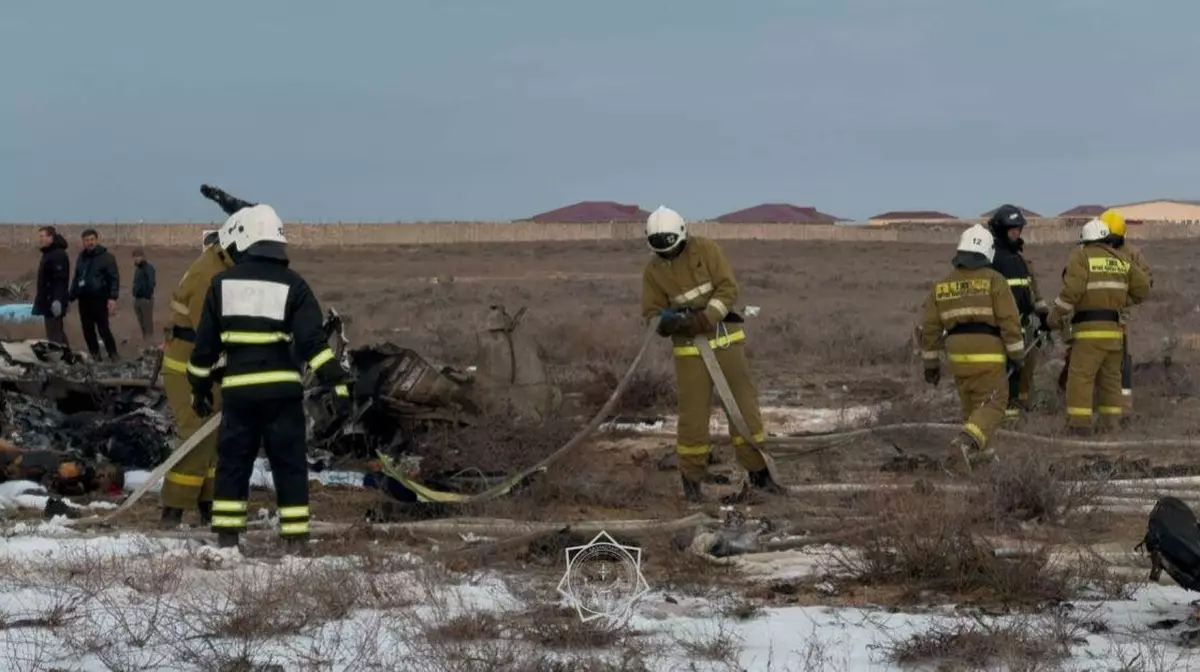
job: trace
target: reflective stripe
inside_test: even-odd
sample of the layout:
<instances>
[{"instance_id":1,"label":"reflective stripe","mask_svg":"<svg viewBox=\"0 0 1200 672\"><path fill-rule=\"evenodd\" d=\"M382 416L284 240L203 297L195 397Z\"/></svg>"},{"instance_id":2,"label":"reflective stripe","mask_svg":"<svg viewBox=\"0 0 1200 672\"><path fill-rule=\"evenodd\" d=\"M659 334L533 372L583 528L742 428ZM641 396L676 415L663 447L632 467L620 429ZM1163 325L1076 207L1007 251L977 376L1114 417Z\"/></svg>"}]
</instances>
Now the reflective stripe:
<instances>
[{"instance_id":1,"label":"reflective stripe","mask_svg":"<svg viewBox=\"0 0 1200 672\"><path fill-rule=\"evenodd\" d=\"M213 515L211 523L212 527L223 528L241 528L246 526L246 518L243 516L219 516Z\"/></svg>"},{"instance_id":2,"label":"reflective stripe","mask_svg":"<svg viewBox=\"0 0 1200 672\"><path fill-rule=\"evenodd\" d=\"M706 444L696 445L686 445L680 444L676 446L676 452L678 455L691 456L706 455L711 452L711 446Z\"/></svg>"},{"instance_id":3,"label":"reflective stripe","mask_svg":"<svg viewBox=\"0 0 1200 672\"><path fill-rule=\"evenodd\" d=\"M764 444L766 440L766 434L761 432L753 435L753 442L760 446ZM737 446L745 445L748 443L740 436L734 435L731 440L732 445Z\"/></svg>"},{"instance_id":4,"label":"reflective stripe","mask_svg":"<svg viewBox=\"0 0 1200 672\"><path fill-rule=\"evenodd\" d=\"M937 360L939 357L939 351L932 351L926 350L922 352L922 358L925 360Z\"/></svg>"},{"instance_id":5,"label":"reflective stripe","mask_svg":"<svg viewBox=\"0 0 1200 672\"><path fill-rule=\"evenodd\" d=\"M974 438L979 446L981 447L986 443L987 437L978 426L972 423L966 423L964 426L964 431Z\"/></svg>"},{"instance_id":6,"label":"reflective stripe","mask_svg":"<svg viewBox=\"0 0 1200 672\"><path fill-rule=\"evenodd\" d=\"M201 368L189 362L186 368L187 373L200 378L207 378L211 375L212 368Z\"/></svg>"},{"instance_id":7,"label":"reflective stripe","mask_svg":"<svg viewBox=\"0 0 1200 672\"><path fill-rule=\"evenodd\" d=\"M1075 416L1077 417L1082 416L1091 417L1093 412L1092 408L1068 407L1067 410L1067 414L1070 416Z\"/></svg>"},{"instance_id":8,"label":"reflective stripe","mask_svg":"<svg viewBox=\"0 0 1200 672\"><path fill-rule=\"evenodd\" d=\"M1122 339L1124 335L1122 331L1108 330L1098 330L1094 331L1077 331L1073 333L1075 339L1090 340L1115 339Z\"/></svg>"},{"instance_id":9,"label":"reflective stripe","mask_svg":"<svg viewBox=\"0 0 1200 672\"><path fill-rule=\"evenodd\" d=\"M179 373L186 373L188 369L188 363L163 356L162 364L165 369Z\"/></svg>"},{"instance_id":10,"label":"reflective stripe","mask_svg":"<svg viewBox=\"0 0 1200 672\"><path fill-rule=\"evenodd\" d=\"M1045 301L1039 298L1035 303L1035 310L1039 311L1039 312L1047 309L1047 305Z\"/></svg>"},{"instance_id":11,"label":"reflective stripe","mask_svg":"<svg viewBox=\"0 0 1200 672\"><path fill-rule=\"evenodd\" d=\"M1086 288L1088 290L1109 289L1124 290L1128 290L1128 285L1126 282L1118 281L1097 281L1087 283Z\"/></svg>"},{"instance_id":12,"label":"reflective stripe","mask_svg":"<svg viewBox=\"0 0 1200 672\"><path fill-rule=\"evenodd\" d=\"M324 364L334 359L334 355L331 349L326 348L312 358L309 362L310 367L315 370L319 368Z\"/></svg>"},{"instance_id":13,"label":"reflective stripe","mask_svg":"<svg viewBox=\"0 0 1200 672\"><path fill-rule=\"evenodd\" d=\"M1057 296L1054 302L1056 306L1066 311L1071 311L1074 309L1073 305L1066 302L1062 299Z\"/></svg>"},{"instance_id":14,"label":"reflective stripe","mask_svg":"<svg viewBox=\"0 0 1200 672\"><path fill-rule=\"evenodd\" d=\"M674 297L672 301L679 305L685 304L713 290L713 286L710 281L703 284Z\"/></svg>"},{"instance_id":15,"label":"reflective stripe","mask_svg":"<svg viewBox=\"0 0 1200 672\"><path fill-rule=\"evenodd\" d=\"M170 307L173 312L186 316L190 316L190 311L186 305L176 300L172 300L170 303Z\"/></svg>"},{"instance_id":16,"label":"reflective stripe","mask_svg":"<svg viewBox=\"0 0 1200 672\"><path fill-rule=\"evenodd\" d=\"M245 344L255 345L288 342L292 340L289 334L282 332L232 332L222 332L220 336L222 343Z\"/></svg>"},{"instance_id":17,"label":"reflective stripe","mask_svg":"<svg viewBox=\"0 0 1200 672\"><path fill-rule=\"evenodd\" d=\"M1099 406L1097 410L1100 415L1121 415L1123 411L1122 407L1116 406Z\"/></svg>"},{"instance_id":18,"label":"reflective stripe","mask_svg":"<svg viewBox=\"0 0 1200 672\"><path fill-rule=\"evenodd\" d=\"M222 384L224 388L230 388L253 385L292 382L301 383L302 379L299 373L294 371L272 371L258 373L227 376L223 379Z\"/></svg>"},{"instance_id":19,"label":"reflective stripe","mask_svg":"<svg viewBox=\"0 0 1200 672\"><path fill-rule=\"evenodd\" d=\"M1132 389L1124 388L1123 388L1121 392L1122 396L1132 396Z\"/></svg>"},{"instance_id":20,"label":"reflective stripe","mask_svg":"<svg viewBox=\"0 0 1200 672\"><path fill-rule=\"evenodd\" d=\"M244 513L247 509L247 502L232 500L214 500L213 505L213 511L225 513L229 512L238 513Z\"/></svg>"},{"instance_id":21,"label":"reflective stripe","mask_svg":"<svg viewBox=\"0 0 1200 672\"><path fill-rule=\"evenodd\" d=\"M215 478L216 474L216 469L214 468L209 468L206 473L206 477L209 479Z\"/></svg>"},{"instance_id":22,"label":"reflective stripe","mask_svg":"<svg viewBox=\"0 0 1200 672\"><path fill-rule=\"evenodd\" d=\"M309 507L305 505L296 506L280 507L278 513L280 518L296 518L309 516Z\"/></svg>"},{"instance_id":23,"label":"reflective stripe","mask_svg":"<svg viewBox=\"0 0 1200 672\"><path fill-rule=\"evenodd\" d=\"M948 354L948 360L953 363L1006 363L1007 357L1003 354Z\"/></svg>"},{"instance_id":24,"label":"reflective stripe","mask_svg":"<svg viewBox=\"0 0 1200 672\"><path fill-rule=\"evenodd\" d=\"M292 535L307 534L309 531L309 526L308 522L296 522L292 523L280 524L280 535Z\"/></svg>"},{"instance_id":25,"label":"reflective stripe","mask_svg":"<svg viewBox=\"0 0 1200 672\"><path fill-rule=\"evenodd\" d=\"M1020 410L1016 408L1007 408L1005 411L1005 417L1019 417L1020 413Z\"/></svg>"},{"instance_id":26,"label":"reflective stripe","mask_svg":"<svg viewBox=\"0 0 1200 672\"><path fill-rule=\"evenodd\" d=\"M708 303L708 307L716 309L719 314L719 319L724 319L729 311L728 307L723 302L715 298L711 298Z\"/></svg>"},{"instance_id":27,"label":"reflective stripe","mask_svg":"<svg viewBox=\"0 0 1200 672\"><path fill-rule=\"evenodd\" d=\"M951 319L966 316L994 317L994 309L989 305L988 307L970 307L954 309L946 311L940 313L940 317L943 321L947 321Z\"/></svg>"},{"instance_id":28,"label":"reflective stripe","mask_svg":"<svg viewBox=\"0 0 1200 672\"><path fill-rule=\"evenodd\" d=\"M1007 284L1010 286L1030 286L1031 282L1030 278L1027 277L1023 278L1011 278L1007 279Z\"/></svg>"},{"instance_id":29,"label":"reflective stripe","mask_svg":"<svg viewBox=\"0 0 1200 672\"><path fill-rule=\"evenodd\" d=\"M709 340L710 347L715 348L723 348L734 343L743 341L745 338L745 334L742 330L738 332L731 333L726 336L717 337ZM676 346L673 350L674 356L699 356L699 351L695 345L685 345L683 346Z\"/></svg>"},{"instance_id":30,"label":"reflective stripe","mask_svg":"<svg viewBox=\"0 0 1200 672\"><path fill-rule=\"evenodd\" d=\"M344 384L339 384L334 387L335 396L344 397L349 396L348 386Z\"/></svg>"},{"instance_id":31,"label":"reflective stripe","mask_svg":"<svg viewBox=\"0 0 1200 672\"><path fill-rule=\"evenodd\" d=\"M1006 350L1011 353L1019 353L1024 350L1024 346L1023 342L1007 343L1006 346Z\"/></svg>"},{"instance_id":32,"label":"reflective stripe","mask_svg":"<svg viewBox=\"0 0 1200 672\"><path fill-rule=\"evenodd\" d=\"M203 476L197 476L175 472L168 472L165 477L165 480L186 487L198 487L202 486L205 479Z\"/></svg>"}]
</instances>

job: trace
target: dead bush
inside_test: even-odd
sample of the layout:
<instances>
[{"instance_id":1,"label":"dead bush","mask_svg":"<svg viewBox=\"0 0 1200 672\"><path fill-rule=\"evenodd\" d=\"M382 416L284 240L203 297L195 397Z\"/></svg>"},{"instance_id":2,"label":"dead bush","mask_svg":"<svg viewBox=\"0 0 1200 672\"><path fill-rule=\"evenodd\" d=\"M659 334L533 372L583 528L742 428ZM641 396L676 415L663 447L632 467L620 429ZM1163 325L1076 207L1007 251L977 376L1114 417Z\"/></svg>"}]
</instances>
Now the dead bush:
<instances>
[{"instance_id":1,"label":"dead bush","mask_svg":"<svg viewBox=\"0 0 1200 672\"><path fill-rule=\"evenodd\" d=\"M1085 508L1096 504L1103 491L1103 483L1081 483L1064 481L1061 467L1057 468L1044 452L1027 450L1004 453L1000 462L983 472L977 482L981 489L971 498L983 518L995 522L1016 521L1059 521L1068 516L1080 514Z\"/></svg>"},{"instance_id":2,"label":"dead bush","mask_svg":"<svg viewBox=\"0 0 1200 672\"><path fill-rule=\"evenodd\" d=\"M706 621L694 631L674 636L675 642L689 658L709 661L726 666L732 669L739 669L739 655L742 649L743 641L735 626L725 619L719 617L712 620Z\"/></svg>"},{"instance_id":3,"label":"dead bush","mask_svg":"<svg viewBox=\"0 0 1200 672\"><path fill-rule=\"evenodd\" d=\"M882 647L890 661L903 665L938 665L938 669L987 669L999 665L1006 669L1034 672L1059 669L1059 664L1070 655L1070 647L1078 642L1082 632L1080 628L1059 616L1023 616L997 621L965 617L935 624L925 631Z\"/></svg>"},{"instance_id":4,"label":"dead bush","mask_svg":"<svg viewBox=\"0 0 1200 672\"><path fill-rule=\"evenodd\" d=\"M919 494L906 492L877 494L870 499L867 510L882 523L875 534L865 537L853 549L836 554L832 570L865 585L901 586L907 599L915 599L929 592L954 595L968 595L1005 604L1035 604L1072 598L1087 585L1089 577L1082 566L1053 563L1048 546L1035 546L1012 553L998 554L996 545L986 537L994 530L983 512L965 496L949 493Z\"/></svg>"}]
</instances>

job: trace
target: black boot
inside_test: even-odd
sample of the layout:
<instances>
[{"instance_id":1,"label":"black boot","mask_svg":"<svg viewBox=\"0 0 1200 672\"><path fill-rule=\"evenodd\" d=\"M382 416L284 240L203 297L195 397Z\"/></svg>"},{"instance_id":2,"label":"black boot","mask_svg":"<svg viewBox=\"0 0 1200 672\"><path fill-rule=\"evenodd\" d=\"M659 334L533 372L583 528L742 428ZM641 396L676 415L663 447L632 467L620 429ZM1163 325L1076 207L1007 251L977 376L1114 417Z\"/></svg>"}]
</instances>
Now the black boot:
<instances>
[{"instance_id":1,"label":"black boot","mask_svg":"<svg viewBox=\"0 0 1200 672\"><path fill-rule=\"evenodd\" d=\"M207 526L211 525L212 519L213 505L212 501L198 501L197 508L199 516L199 524L202 526Z\"/></svg>"},{"instance_id":2,"label":"black boot","mask_svg":"<svg viewBox=\"0 0 1200 672\"><path fill-rule=\"evenodd\" d=\"M159 529L166 530L173 530L178 528L182 523L183 509L171 507L163 507L159 525Z\"/></svg>"},{"instance_id":3,"label":"black boot","mask_svg":"<svg viewBox=\"0 0 1200 672\"><path fill-rule=\"evenodd\" d=\"M217 544L219 548L235 548L238 546L239 538L239 534L236 532L219 532L218 535Z\"/></svg>"},{"instance_id":4,"label":"black boot","mask_svg":"<svg viewBox=\"0 0 1200 672\"><path fill-rule=\"evenodd\" d=\"M700 503L704 501L700 483L689 479L685 476L681 475L683 487L684 499L689 502L696 503Z\"/></svg>"},{"instance_id":5,"label":"black boot","mask_svg":"<svg viewBox=\"0 0 1200 672\"><path fill-rule=\"evenodd\" d=\"M749 472L748 475L750 483L755 489L769 494L778 495L788 494L787 489L775 482L768 469L764 468L759 470Z\"/></svg>"}]
</instances>

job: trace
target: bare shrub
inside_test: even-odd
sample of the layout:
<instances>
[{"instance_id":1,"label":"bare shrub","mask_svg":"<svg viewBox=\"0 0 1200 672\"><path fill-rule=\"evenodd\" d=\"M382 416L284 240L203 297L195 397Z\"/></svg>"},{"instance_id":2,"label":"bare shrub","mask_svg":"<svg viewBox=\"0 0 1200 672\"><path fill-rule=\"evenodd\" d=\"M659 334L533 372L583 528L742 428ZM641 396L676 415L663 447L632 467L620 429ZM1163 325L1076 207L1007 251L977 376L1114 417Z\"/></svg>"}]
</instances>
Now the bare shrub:
<instances>
[{"instance_id":1,"label":"bare shrub","mask_svg":"<svg viewBox=\"0 0 1200 672\"><path fill-rule=\"evenodd\" d=\"M986 518L995 521L1057 521L1082 511L1096 503L1103 490L1103 484L1070 482L1062 480L1063 475L1043 452L1024 450L1005 454L1000 462L983 472L978 480L980 489L974 500L977 508Z\"/></svg>"},{"instance_id":2,"label":"bare shrub","mask_svg":"<svg viewBox=\"0 0 1200 672\"><path fill-rule=\"evenodd\" d=\"M675 635L675 642L689 658L705 660L729 667L731 669L739 669L739 655L742 649L743 640L735 627L728 620L719 617L715 619L706 621L694 631Z\"/></svg>"},{"instance_id":3,"label":"bare shrub","mask_svg":"<svg viewBox=\"0 0 1200 672\"><path fill-rule=\"evenodd\" d=\"M1007 669L1019 669L1028 672L1059 670L1059 664L1070 655L1070 646L1078 642L1081 630L1059 616L1042 617L1023 616L994 621L966 617L935 624L925 631L882 647L890 661L903 665L939 665L939 669L948 668L985 669L998 664Z\"/></svg>"},{"instance_id":4,"label":"bare shrub","mask_svg":"<svg viewBox=\"0 0 1200 672\"><path fill-rule=\"evenodd\" d=\"M888 585L902 587L910 599L929 591L959 595L972 594L1007 604L1034 604L1071 598L1086 586L1090 577L1082 572L1100 569L1094 566L1052 562L1050 546L1034 545L1015 553L998 554L995 544L986 538L988 516L964 496L952 494L882 493L870 499L869 509L882 523L875 534L865 537L853 550L837 553L833 570L866 585Z\"/></svg>"}]
</instances>

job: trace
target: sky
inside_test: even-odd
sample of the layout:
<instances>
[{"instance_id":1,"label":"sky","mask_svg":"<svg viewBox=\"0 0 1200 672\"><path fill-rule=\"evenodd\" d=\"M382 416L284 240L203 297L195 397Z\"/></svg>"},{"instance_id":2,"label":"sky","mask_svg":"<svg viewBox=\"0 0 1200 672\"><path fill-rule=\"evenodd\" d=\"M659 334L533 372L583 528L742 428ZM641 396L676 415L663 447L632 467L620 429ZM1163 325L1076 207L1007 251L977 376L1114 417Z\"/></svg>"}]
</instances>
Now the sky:
<instances>
[{"instance_id":1,"label":"sky","mask_svg":"<svg viewBox=\"0 0 1200 672\"><path fill-rule=\"evenodd\" d=\"M937 209L968 218L1007 201L1050 215L1082 203L1109 204L1155 198L1200 198L1200 54L1195 37L1200 3L1188 0L1137 3L1120 0L675 0L341 0L208 0L199 4L150 0L4 2L0 18L0 221L211 221L224 216L198 193L205 181L252 201L271 203L288 221L398 221L515 219L584 199L673 207L690 219L701 219L762 202L788 202L859 220L890 209Z\"/></svg>"}]
</instances>

